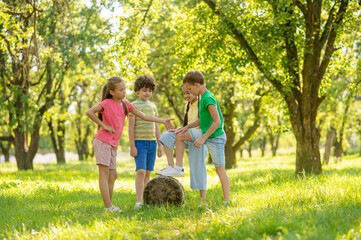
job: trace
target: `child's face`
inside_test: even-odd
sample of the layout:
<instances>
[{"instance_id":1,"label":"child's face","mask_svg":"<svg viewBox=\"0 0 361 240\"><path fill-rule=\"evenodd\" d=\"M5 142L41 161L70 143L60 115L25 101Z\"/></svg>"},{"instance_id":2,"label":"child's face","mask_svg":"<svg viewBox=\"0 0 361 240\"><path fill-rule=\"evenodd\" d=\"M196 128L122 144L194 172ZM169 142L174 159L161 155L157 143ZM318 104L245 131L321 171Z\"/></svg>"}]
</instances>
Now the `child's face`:
<instances>
[{"instance_id":1,"label":"child's face","mask_svg":"<svg viewBox=\"0 0 361 240\"><path fill-rule=\"evenodd\" d=\"M192 84L188 83L184 83L183 85L185 89L189 91L192 95L197 96L200 94L200 87L199 89L200 84L198 83Z\"/></svg>"},{"instance_id":2,"label":"child's face","mask_svg":"<svg viewBox=\"0 0 361 240\"><path fill-rule=\"evenodd\" d=\"M152 94L152 90L149 88L144 87L142 88L138 91L136 92L138 95L140 100L145 101L146 101L150 98Z\"/></svg>"},{"instance_id":3,"label":"child's face","mask_svg":"<svg viewBox=\"0 0 361 240\"><path fill-rule=\"evenodd\" d=\"M192 103L196 101L196 96L191 93L190 91L185 88L185 86L183 86L182 89L183 95L184 97L187 101Z\"/></svg>"},{"instance_id":4,"label":"child's face","mask_svg":"<svg viewBox=\"0 0 361 240\"><path fill-rule=\"evenodd\" d=\"M109 91L111 95L112 95L114 100L121 100L125 98L126 92L126 87L124 82L122 83L117 84L114 90L111 90Z\"/></svg>"}]
</instances>

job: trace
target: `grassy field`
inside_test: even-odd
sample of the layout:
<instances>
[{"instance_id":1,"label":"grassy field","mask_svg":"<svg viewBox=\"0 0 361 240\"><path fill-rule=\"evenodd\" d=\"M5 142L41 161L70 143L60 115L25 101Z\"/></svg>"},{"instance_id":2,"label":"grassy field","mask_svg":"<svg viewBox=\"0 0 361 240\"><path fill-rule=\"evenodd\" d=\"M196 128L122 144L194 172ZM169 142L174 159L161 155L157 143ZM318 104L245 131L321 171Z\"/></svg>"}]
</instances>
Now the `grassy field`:
<instances>
[{"instance_id":1,"label":"grassy field","mask_svg":"<svg viewBox=\"0 0 361 240\"><path fill-rule=\"evenodd\" d=\"M231 182L231 196L234 203L230 206L222 206L222 191L213 166L208 166L208 180L207 205L201 204L198 191L189 190L189 173L183 178L179 179L186 189L186 201L182 207L169 207L147 206L139 210L132 209L136 200L134 185L135 174L133 161L129 159L118 159L118 177L112 202L123 209L124 213L105 213L97 183L97 168L93 161L80 162L72 161L65 165L59 166L55 164L35 164L35 171L18 172L14 163L0 164L0 239L7 239L361 239L361 158L353 157L345 158L342 162L325 167L322 176L299 179L294 177L294 156L283 156L275 158L257 158L240 160L237 168L228 171ZM156 164L157 169L165 165L165 159L159 159Z\"/></svg>"}]
</instances>

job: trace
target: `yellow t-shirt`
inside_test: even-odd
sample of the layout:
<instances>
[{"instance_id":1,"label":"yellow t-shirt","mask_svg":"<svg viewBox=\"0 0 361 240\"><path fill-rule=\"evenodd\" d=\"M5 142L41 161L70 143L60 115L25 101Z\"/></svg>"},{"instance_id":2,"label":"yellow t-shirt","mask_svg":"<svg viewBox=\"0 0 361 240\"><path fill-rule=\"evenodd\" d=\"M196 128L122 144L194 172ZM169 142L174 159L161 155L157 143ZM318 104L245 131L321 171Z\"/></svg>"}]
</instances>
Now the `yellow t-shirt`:
<instances>
[{"instance_id":1,"label":"yellow t-shirt","mask_svg":"<svg viewBox=\"0 0 361 240\"><path fill-rule=\"evenodd\" d=\"M188 124L192 123L198 120L199 119L198 114L198 101L194 102L194 103L190 105L188 113ZM187 103L185 106L184 113L186 113L187 109ZM196 128L200 128L199 125L198 127L194 127Z\"/></svg>"}]
</instances>

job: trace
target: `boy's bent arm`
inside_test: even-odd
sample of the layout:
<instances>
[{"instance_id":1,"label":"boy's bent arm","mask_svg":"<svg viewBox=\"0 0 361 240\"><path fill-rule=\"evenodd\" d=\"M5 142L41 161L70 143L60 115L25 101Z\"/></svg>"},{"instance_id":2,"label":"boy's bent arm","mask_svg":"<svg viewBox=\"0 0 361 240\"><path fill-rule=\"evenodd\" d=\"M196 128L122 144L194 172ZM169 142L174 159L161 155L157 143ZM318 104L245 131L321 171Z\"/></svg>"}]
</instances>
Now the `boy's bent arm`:
<instances>
[{"instance_id":1,"label":"boy's bent arm","mask_svg":"<svg viewBox=\"0 0 361 240\"><path fill-rule=\"evenodd\" d=\"M128 129L130 145L130 154L132 157L136 157L137 155L137 150L135 146L134 134L135 130L135 118L134 116L130 116L128 117L129 121L129 125Z\"/></svg>"},{"instance_id":2,"label":"boy's bent arm","mask_svg":"<svg viewBox=\"0 0 361 240\"><path fill-rule=\"evenodd\" d=\"M213 121L208 130L199 138L194 142L194 146L199 147L201 147L206 140L215 132L220 125L221 123L217 108L216 107L215 105L208 105L208 107L207 107L213 120Z\"/></svg>"}]
</instances>

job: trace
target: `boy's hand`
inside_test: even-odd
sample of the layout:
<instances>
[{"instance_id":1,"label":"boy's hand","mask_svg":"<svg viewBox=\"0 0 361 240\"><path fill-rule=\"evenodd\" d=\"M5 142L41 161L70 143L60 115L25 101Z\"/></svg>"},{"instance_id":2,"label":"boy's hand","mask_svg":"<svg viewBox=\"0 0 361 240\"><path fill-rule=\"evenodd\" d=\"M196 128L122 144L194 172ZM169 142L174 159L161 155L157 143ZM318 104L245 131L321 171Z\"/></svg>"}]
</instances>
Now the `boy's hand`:
<instances>
[{"instance_id":1,"label":"boy's hand","mask_svg":"<svg viewBox=\"0 0 361 240\"><path fill-rule=\"evenodd\" d=\"M203 136L200 137L195 141L193 145L198 148L199 148L203 145L206 140L207 139Z\"/></svg>"},{"instance_id":2,"label":"boy's hand","mask_svg":"<svg viewBox=\"0 0 361 240\"><path fill-rule=\"evenodd\" d=\"M158 156L159 158L162 157L162 147L158 147Z\"/></svg>"},{"instance_id":3,"label":"boy's hand","mask_svg":"<svg viewBox=\"0 0 361 240\"><path fill-rule=\"evenodd\" d=\"M102 126L104 130L108 131L113 134L115 133L115 129L111 126L103 124L105 125L103 126Z\"/></svg>"},{"instance_id":4,"label":"boy's hand","mask_svg":"<svg viewBox=\"0 0 361 240\"><path fill-rule=\"evenodd\" d=\"M131 157L137 157L137 152L138 154L137 149L136 147L135 147L131 147L130 152Z\"/></svg>"}]
</instances>

